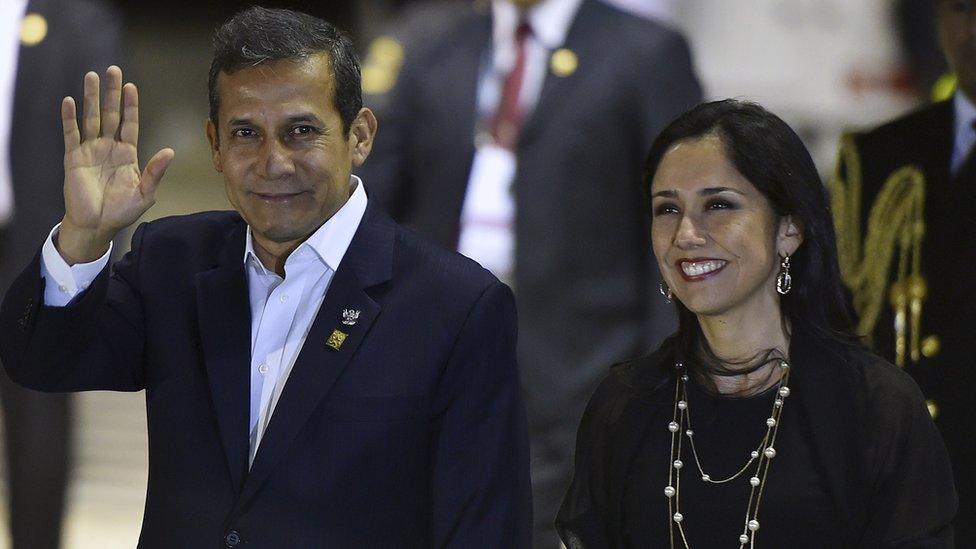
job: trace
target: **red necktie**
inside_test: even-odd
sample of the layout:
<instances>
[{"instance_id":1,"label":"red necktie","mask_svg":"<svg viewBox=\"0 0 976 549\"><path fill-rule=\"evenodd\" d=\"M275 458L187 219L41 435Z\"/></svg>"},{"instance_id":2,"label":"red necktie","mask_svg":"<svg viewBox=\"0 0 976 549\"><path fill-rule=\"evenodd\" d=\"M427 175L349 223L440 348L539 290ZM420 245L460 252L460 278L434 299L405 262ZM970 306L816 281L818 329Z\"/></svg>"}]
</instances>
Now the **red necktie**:
<instances>
[{"instance_id":1,"label":"red necktie","mask_svg":"<svg viewBox=\"0 0 976 549\"><path fill-rule=\"evenodd\" d=\"M526 40L531 32L530 26L526 22L521 22L516 29L515 35L517 54L515 63L511 71L506 76L500 102L491 124L491 134L496 144L510 150L514 151L522 121L522 114L519 104L519 97L524 78L526 59Z\"/></svg>"}]
</instances>

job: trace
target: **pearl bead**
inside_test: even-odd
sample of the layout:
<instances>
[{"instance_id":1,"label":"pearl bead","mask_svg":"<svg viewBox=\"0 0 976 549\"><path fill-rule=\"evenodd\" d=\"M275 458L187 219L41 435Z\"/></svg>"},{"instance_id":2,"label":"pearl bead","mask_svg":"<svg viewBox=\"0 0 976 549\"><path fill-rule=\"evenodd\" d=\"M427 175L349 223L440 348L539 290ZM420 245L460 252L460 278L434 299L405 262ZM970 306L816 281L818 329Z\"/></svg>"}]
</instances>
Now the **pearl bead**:
<instances>
[{"instance_id":1,"label":"pearl bead","mask_svg":"<svg viewBox=\"0 0 976 549\"><path fill-rule=\"evenodd\" d=\"M774 406L778 408L783 406L783 400L781 399L776 399L774 402Z\"/></svg>"},{"instance_id":2,"label":"pearl bead","mask_svg":"<svg viewBox=\"0 0 976 549\"><path fill-rule=\"evenodd\" d=\"M752 476L749 481L752 486L755 487L759 486L760 482L759 478L755 476Z\"/></svg>"},{"instance_id":3,"label":"pearl bead","mask_svg":"<svg viewBox=\"0 0 976 549\"><path fill-rule=\"evenodd\" d=\"M748 528L749 530L754 532L758 530L760 525L758 521L756 520L750 520L748 523Z\"/></svg>"},{"instance_id":4,"label":"pearl bead","mask_svg":"<svg viewBox=\"0 0 976 549\"><path fill-rule=\"evenodd\" d=\"M757 458L759 454L758 451L752 451L751 454L750 454L753 459Z\"/></svg>"},{"instance_id":5,"label":"pearl bead","mask_svg":"<svg viewBox=\"0 0 976 549\"><path fill-rule=\"evenodd\" d=\"M688 377L687 375L683 375L682 374L681 379L683 382L687 382L689 378Z\"/></svg>"},{"instance_id":6,"label":"pearl bead","mask_svg":"<svg viewBox=\"0 0 976 549\"><path fill-rule=\"evenodd\" d=\"M679 430L679 426L677 422L671 421L668 426L668 430L673 433L678 431Z\"/></svg>"},{"instance_id":7,"label":"pearl bead","mask_svg":"<svg viewBox=\"0 0 976 549\"><path fill-rule=\"evenodd\" d=\"M764 454L767 458L772 458L776 456L776 450L772 447L768 447L770 448L765 449Z\"/></svg>"},{"instance_id":8,"label":"pearl bead","mask_svg":"<svg viewBox=\"0 0 976 549\"><path fill-rule=\"evenodd\" d=\"M749 542L749 536L745 534L743 534L739 536L739 540L740 544L745 544Z\"/></svg>"},{"instance_id":9,"label":"pearl bead","mask_svg":"<svg viewBox=\"0 0 976 549\"><path fill-rule=\"evenodd\" d=\"M677 407L681 410L685 410L687 407L687 403L683 400L678 402Z\"/></svg>"},{"instance_id":10,"label":"pearl bead","mask_svg":"<svg viewBox=\"0 0 976 549\"><path fill-rule=\"evenodd\" d=\"M790 367L788 363L784 361L782 363L781 361L780 367L785 370L786 369L787 369Z\"/></svg>"},{"instance_id":11,"label":"pearl bead","mask_svg":"<svg viewBox=\"0 0 976 549\"><path fill-rule=\"evenodd\" d=\"M776 421L775 419L771 417L766 420L766 423L768 427L772 427L776 425Z\"/></svg>"},{"instance_id":12,"label":"pearl bead","mask_svg":"<svg viewBox=\"0 0 976 549\"><path fill-rule=\"evenodd\" d=\"M683 462L680 460L675 460L673 464L674 468L677 469L681 469L683 466Z\"/></svg>"},{"instance_id":13,"label":"pearl bead","mask_svg":"<svg viewBox=\"0 0 976 549\"><path fill-rule=\"evenodd\" d=\"M780 396L785 398L785 397L789 396L791 390L787 387L785 386L780 388L778 392Z\"/></svg>"},{"instance_id":14,"label":"pearl bead","mask_svg":"<svg viewBox=\"0 0 976 549\"><path fill-rule=\"evenodd\" d=\"M675 494L675 490L672 486L668 486L664 488L664 493L666 497L670 498L674 496Z\"/></svg>"},{"instance_id":15,"label":"pearl bead","mask_svg":"<svg viewBox=\"0 0 976 549\"><path fill-rule=\"evenodd\" d=\"M706 474L703 474L702 476L702 480L706 482L710 481L710 475Z\"/></svg>"},{"instance_id":16,"label":"pearl bead","mask_svg":"<svg viewBox=\"0 0 976 549\"><path fill-rule=\"evenodd\" d=\"M686 434L688 437L692 437L694 434L693 430L689 430L691 429L687 430L686 429Z\"/></svg>"},{"instance_id":17,"label":"pearl bead","mask_svg":"<svg viewBox=\"0 0 976 549\"><path fill-rule=\"evenodd\" d=\"M682 522L683 518L683 516L680 512L676 512L673 517L674 521L678 523Z\"/></svg>"},{"instance_id":18,"label":"pearl bead","mask_svg":"<svg viewBox=\"0 0 976 549\"><path fill-rule=\"evenodd\" d=\"M675 367L676 369L680 369L684 366L682 362L681 363L680 361L675 363Z\"/></svg>"}]
</instances>

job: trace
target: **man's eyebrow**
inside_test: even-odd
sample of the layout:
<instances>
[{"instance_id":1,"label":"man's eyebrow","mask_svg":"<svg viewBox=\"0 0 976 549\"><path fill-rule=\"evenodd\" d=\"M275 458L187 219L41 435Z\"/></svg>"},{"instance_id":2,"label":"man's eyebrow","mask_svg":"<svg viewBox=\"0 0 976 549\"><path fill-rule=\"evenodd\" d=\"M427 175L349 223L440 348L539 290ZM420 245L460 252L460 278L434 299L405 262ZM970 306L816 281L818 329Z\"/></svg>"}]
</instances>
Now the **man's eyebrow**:
<instances>
[{"instance_id":1,"label":"man's eyebrow","mask_svg":"<svg viewBox=\"0 0 976 549\"><path fill-rule=\"evenodd\" d=\"M298 113L300 114L293 115L287 118L288 123L311 122L318 124L322 124L322 122L315 114L311 113Z\"/></svg>"},{"instance_id":2,"label":"man's eyebrow","mask_svg":"<svg viewBox=\"0 0 976 549\"><path fill-rule=\"evenodd\" d=\"M253 125L253 121L249 118L233 118L227 123L231 126L242 126Z\"/></svg>"}]
</instances>

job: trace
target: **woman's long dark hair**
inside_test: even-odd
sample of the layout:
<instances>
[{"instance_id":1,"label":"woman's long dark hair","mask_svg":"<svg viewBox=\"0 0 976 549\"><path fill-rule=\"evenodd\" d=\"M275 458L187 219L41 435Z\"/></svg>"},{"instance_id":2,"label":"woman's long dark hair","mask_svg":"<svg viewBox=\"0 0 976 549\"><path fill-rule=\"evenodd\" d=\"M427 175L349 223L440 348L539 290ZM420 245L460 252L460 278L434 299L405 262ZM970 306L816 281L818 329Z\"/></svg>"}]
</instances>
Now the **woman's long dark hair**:
<instances>
[{"instance_id":1,"label":"woman's long dark hair","mask_svg":"<svg viewBox=\"0 0 976 549\"><path fill-rule=\"evenodd\" d=\"M791 291L781 297L783 320L791 333L799 332L818 340L829 340L844 344L855 344L858 340L854 334L850 302L840 277L834 228L827 193L808 151L794 131L781 119L757 104L729 99L701 104L680 116L662 131L651 147L645 166L644 186L650 211L650 187L661 160L671 146L681 141L715 135L720 139L730 162L768 201L777 216L790 215L799 221L803 235L803 242L791 258L790 267L794 283ZM676 300L679 315L678 344L684 357L702 357L706 368L711 364L717 365L717 373L726 373L704 339L696 315ZM757 369L771 357L768 351L758 358Z\"/></svg>"}]
</instances>

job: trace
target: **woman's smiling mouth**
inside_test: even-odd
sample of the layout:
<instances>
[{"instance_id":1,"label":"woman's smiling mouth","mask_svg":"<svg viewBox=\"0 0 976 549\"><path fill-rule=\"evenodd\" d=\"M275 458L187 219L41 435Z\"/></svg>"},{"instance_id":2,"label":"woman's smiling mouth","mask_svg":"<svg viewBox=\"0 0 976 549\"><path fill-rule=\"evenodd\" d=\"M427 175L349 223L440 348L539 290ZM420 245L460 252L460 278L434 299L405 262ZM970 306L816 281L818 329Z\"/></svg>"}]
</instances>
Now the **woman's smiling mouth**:
<instances>
[{"instance_id":1,"label":"woman's smiling mouth","mask_svg":"<svg viewBox=\"0 0 976 549\"><path fill-rule=\"evenodd\" d=\"M716 274L726 266L728 262L723 260L711 259L695 259L693 260L679 260L678 265L679 269L684 279L690 281L695 281L704 279Z\"/></svg>"}]
</instances>

